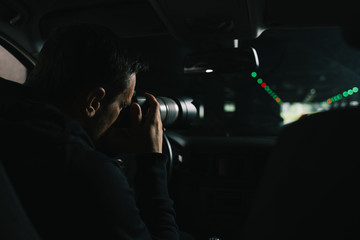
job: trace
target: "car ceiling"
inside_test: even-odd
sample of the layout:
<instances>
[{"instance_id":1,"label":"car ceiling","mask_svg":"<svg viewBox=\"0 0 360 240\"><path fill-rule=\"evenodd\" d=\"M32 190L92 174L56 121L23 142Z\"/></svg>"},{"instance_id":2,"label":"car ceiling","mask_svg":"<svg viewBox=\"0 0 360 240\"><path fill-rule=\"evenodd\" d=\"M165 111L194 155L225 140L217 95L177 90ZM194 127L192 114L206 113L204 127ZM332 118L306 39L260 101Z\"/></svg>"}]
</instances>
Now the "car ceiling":
<instances>
[{"instance_id":1,"label":"car ceiling","mask_svg":"<svg viewBox=\"0 0 360 240\"><path fill-rule=\"evenodd\" d=\"M356 6L344 4L344 1L320 1L301 0L294 1L280 0L144 0L0 0L0 21L13 26L15 30L22 33L28 41L24 44L30 52L37 52L44 40L55 27L68 24L84 22L98 23L107 25L121 37L131 39L142 37L169 36L184 44L205 48L214 46L233 47L233 39L239 39L240 43L244 45L250 43L259 48L260 66L264 66L261 73L275 84L287 96L283 96L284 100L293 101L301 100L311 88L332 88L331 82L346 77L360 74L353 71L344 75L335 75L336 80L331 77L332 66L340 66L344 71L355 64L352 59L345 56L350 51L341 43L341 39L326 41L330 38L342 38L332 27L352 24L356 18ZM319 54L319 49L333 49L337 50L319 58L310 63L300 56ZM271 30L276 33L277 29L293 29L306 28L303 32L289 31L280 38L269 31L261 34L264 30ZM314 27L331 27L322 31L310 30ZM315 44L311 42L311 38L324 39L325 41L317 40ZM341 62L332 58L340 56ZM298 95L294 95L293 89L297 89ZM280 69L275 73L274 69ZM321 98L326 96L317 96Z\"/></svg>"},{"instance_id":2,"label":"car ceiling","mask_svg":"<svg viewBox=\"0 0 360 240\"><path fill-rule=\"evenodd\" d=\"M280 0L184 0L1 0L1 20L14 26L33 38L45 38L55 26L80 22L93 22L105 24L110 27L122 37L130 37L165 34L170 34L179 40L190 43L198 42L206 44L212 41L224 41L236 38L246 40L258 37L262 30L271 28L286 27L337 25L349 22L352 16L357 15L355 8L350 5L340 4L344 1L316 1L316 4L309 0L294 1Z\"/></svg>"}]
</instances>

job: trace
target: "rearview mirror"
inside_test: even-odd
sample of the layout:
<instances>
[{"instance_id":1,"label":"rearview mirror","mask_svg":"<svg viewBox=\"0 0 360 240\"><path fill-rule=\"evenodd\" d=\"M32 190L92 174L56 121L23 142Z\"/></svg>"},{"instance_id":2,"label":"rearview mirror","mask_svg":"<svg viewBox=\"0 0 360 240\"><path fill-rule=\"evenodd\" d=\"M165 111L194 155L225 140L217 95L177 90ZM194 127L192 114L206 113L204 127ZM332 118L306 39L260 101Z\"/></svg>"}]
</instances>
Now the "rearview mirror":
<instances>
[{"instance_id":1,"label":"rearview mirror","mask_svg":"<svg viewBox=\"0 0 360 240\"><path fill-rule=\"evenodd\" d=\"M259 66L259 61L257 53L254 48L248 47L250 48L240 48L224 49L219 51L202 53L197 53L189 55L185 57L184 68L184 74L201 73L212 73L210 72L229 73L240 72L256 70Z\"/></svg>"}]
</instances>

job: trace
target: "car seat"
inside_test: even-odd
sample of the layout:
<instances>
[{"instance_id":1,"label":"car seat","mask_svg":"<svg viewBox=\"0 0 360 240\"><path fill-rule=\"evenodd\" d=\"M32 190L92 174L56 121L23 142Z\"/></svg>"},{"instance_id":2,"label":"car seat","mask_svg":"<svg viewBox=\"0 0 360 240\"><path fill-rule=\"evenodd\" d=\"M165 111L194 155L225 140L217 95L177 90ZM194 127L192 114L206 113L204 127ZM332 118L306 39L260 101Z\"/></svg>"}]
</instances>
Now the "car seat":
<instances>
[{"instance_id":1,"label":"car seat","mask_svg":"<svg viewBox=\"0 0 360 240\"><path fill-rule=\"evenodd\" d=\"M340 239L360 239L360 200L359 196L360 178L360 108L349 108L314 114L303 118L283 128L273 152L270 157L248 220L243 230L243 239L317 239L335 238Z\"/></svg>"},{"instance_id":2,"label":"car seat","mask_svg":"<svg viewBox=\"0 0 360 240\"><path fill-rule=\"evenodd\" d=\"M40 239L38 235L27 216L19 199L9 179L3 166L0 160L0 239L9 240L36 240ZM0 79L0 98L1 102L0 113L0 117L1 119L2 110L8 106L6 104L12 99L20 96L21 92L21 85L17 83L1 78Z\"/></svg>"},{"instance_id":3,"label":"car seat","mask_svg":"<svg viewBox=\"0 0 360 240\"><path fill-rule=\"evenodd\" d=\"M27 216L17 196L0 160L0 225L0 239L7 240L40 240L38 235Z\"/></svg>"},{"instance_id":4,"label":"car seat","mask_svg":"<svg viewBox=\"0 0 360 240\"><path fill-rule=\"evenodd\" d=\"M23 89L22 84L5 79L1 77L0 78L0 114L2 114L3 110L6 109L8 103L9 103L15 99L16 99L22 96L23 94Z\"/></svg>"}]
</instances>

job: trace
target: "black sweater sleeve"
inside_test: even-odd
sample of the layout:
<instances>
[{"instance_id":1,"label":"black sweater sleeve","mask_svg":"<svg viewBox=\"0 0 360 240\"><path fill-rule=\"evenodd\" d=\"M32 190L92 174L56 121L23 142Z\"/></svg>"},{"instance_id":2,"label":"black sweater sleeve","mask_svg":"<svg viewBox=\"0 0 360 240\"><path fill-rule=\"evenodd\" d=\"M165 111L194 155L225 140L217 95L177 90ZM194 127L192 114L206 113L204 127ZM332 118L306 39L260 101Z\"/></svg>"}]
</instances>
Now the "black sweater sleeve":
<instances>
[{"instance_id":1,"label":"black sweater sleeve","mask_svg":"<svg viewBox=\"0 0 360 240\"><path fill-rule=\"evenodd\" d=\"M85 219L95 229L91 229L95 235L101 236L101 239L158 239L175 240L179 239L179 234L177 226L175 222L175 212L173 207L173 203L168 194L166 171L166 157L161 154L156 154L150 153L137 156L137 174L135 178L136 201L133 188L129 186L127 179L120 165L116 159L110 159L98 152L87 153L92 157L85 157L86 163L82 170L87 175L85 178L89 187L84 187L82 191L85 191L91 202L92 215L88 216L91 220Z\"/></svg>"},{"instance_id":2,"label":"black sweater sleeve","mask_svg":"<svg viewBox=\"0 0 360 240\"><path fill-rule=\"evenodd\" d=\"M167 176L166 163L167 159L166 155L155 153L148 153L146 154L141 154L137 156L137 172L135 176L135 189L137 197L137 203L140 209L140 215L145 222L154 239L179 239L178 228L175 222L175 212L173 208L173 202L170 198L168 193Z\"/></svg>"}]
</instances>

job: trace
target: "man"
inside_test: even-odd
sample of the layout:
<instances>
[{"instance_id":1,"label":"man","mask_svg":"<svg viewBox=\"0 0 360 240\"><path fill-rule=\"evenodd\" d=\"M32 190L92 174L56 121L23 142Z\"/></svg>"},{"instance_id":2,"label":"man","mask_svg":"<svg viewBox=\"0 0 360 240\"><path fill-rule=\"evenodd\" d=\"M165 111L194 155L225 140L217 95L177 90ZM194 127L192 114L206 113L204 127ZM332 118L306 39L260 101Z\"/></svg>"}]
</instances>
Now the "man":
<instances>
[{"instance_id":1,"label":"man","mask_svg":"<svg viewBox=\"0 0 360 240\"><path fill-rule=\"evenodd\" d=\"M90 25L78 25L57 29L44 45L40 53L37 64L24 85L19 87L17 94L22 96L11 99L11 103L2 106L0 119L2 136L6 141L2 148L4 165L28 216L42 239L179 239L178 228L176 224L173 203L168 194L166 176L166 157L162 152L162 136L163 132L158 103L153 95L145 93L149 106L149 113L144 117L138 104L131 103L136 83L136 74L143 69L143 65L124 48L115 34L103 27ZM130 105L131 128L127 134L117 135L118 141L112 144L111 154L129 152L135 154L136 168L133 188L129 186L125 173L123 161L97 149L98 144L106 142L113 125L123 109Z\"/></svg>"}]
</instances>

